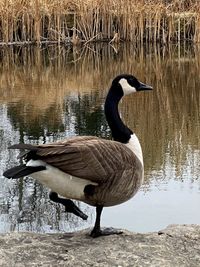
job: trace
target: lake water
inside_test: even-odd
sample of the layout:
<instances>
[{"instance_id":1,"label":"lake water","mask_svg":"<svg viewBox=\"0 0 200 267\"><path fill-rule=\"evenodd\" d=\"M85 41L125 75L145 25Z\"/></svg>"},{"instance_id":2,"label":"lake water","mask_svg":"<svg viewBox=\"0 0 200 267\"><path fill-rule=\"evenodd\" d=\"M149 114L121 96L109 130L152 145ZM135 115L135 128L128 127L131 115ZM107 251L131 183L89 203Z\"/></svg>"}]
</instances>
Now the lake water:
<instances>
[{"instance_id":1,"label":"lake water","mask_svg":"<svg viewBox=\"0 0 200 267\"><path fill-rule=\"evenodd\" d=\"M95 209L85 204L79 203L83 211L89 215L88 222L83 221L73 215L64 213L64 208L49 201L48 190L34 180L28 177L16 180L8 180L2 176L3 171L12 166L18 164L17 151L10 151L6 148L12 144L21 142L35 144L51 142L75 135L95 135L106 138L110 138L110 131L105 120L103 109L105 97L113 77L121 73L132 73L142 81L151 84L155 89L151 92L143 92L126 97L120 105L120 113L127 125L135 131L141 142L143 150L145 167L145 181L137 195L132 199L121 205L104 209L102 216L102 225L128 229L133 231L144 232L155 231L165 228L168 224L183 223L200 223L200 74L200 47L187 45L163 47L136 47L135 45L114 47L103 45L93 45L77 48L72 48L52 46L39 48L29 47L1 48L0 53L0 169L0 232L18 231L57 232L73 231L93 226L95 218Z\"/></svg>"}]
</instances>

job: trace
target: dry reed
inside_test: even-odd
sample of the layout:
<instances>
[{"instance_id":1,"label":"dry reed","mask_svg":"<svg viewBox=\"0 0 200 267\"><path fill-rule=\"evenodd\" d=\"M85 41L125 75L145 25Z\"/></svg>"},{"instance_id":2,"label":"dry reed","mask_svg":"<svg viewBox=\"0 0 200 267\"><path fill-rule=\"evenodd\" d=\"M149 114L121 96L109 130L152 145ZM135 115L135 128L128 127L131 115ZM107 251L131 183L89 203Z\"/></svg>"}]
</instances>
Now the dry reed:
<instances>
[{"instance_id":1,"label":"dry reed","mask_svg":"<svg viewBox=\"0 0 200 267\"><path fill-rule=\"evenodd\" d=\"M119 0L115 1L107 0L89 0L85 1L81 0L65 0L61 1L55 0L0 0L0 40L1 44L5 44L50 43L54 42L59 43L69 43L78 44L81 42L98 41L103 40L109 41L114 40L120 41L115 36L120 36L120 39L133 42L155 42L165 43L173 41L178 43L182 40L190 40L196 42L200 42L200 5L199 0L186 0L182 1L174 0L160 0L156 1L146 0L142 1L136 0Z\"/></svg>"}]
</instances>

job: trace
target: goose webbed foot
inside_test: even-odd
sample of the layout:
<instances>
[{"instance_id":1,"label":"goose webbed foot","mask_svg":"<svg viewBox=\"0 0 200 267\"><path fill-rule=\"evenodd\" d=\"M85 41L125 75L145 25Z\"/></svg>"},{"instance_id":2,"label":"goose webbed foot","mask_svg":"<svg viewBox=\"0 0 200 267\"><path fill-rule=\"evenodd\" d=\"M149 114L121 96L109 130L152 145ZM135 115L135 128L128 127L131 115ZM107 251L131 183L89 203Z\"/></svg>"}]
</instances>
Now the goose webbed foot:
<instances>
[{"instance_id":1,"label":"goose webbed foot","mask_svg":"<svg viewBox=\"0 0 200 267\"><path fill-rule=\"evenodd\" d=\"M123 231L119 229L115 229L111 227L110 228L96 229L94 228L91 233L90 236L94 238L101 236L115 235L119 235L123 233Z\"/></svg>"},{"instance_id":2,"label":"goose webbed foot","mask_svg":"<svg viewBox=\"0 0 200 267\"><path fill-rule=\"evenodd\" d=\"M118 235L124 233L121 230L112 228L107 228L101 229L100 226L100 221L101 215L103 208L103 206L101 205L97 205L96 208L96 218L95 225L90 235L91 237L95 238L101 236L105 236L117 234Z\"/></svg>"},{"instance_id":3,"label":"goose webbed foot","mask_svg":"<svg viewBox=\"0 0 200 267\"><path fill-rule=\"evenodd\" d=\"M73 213L75 215L83 219L83 220L87 220L88 216L81 211L78 206L76 206L74 202L72 200L63 198L60 198L56 192L50 192L49 197L51 201L62 204L65 208L65 212Z\"/></svg>"}]
</instances>

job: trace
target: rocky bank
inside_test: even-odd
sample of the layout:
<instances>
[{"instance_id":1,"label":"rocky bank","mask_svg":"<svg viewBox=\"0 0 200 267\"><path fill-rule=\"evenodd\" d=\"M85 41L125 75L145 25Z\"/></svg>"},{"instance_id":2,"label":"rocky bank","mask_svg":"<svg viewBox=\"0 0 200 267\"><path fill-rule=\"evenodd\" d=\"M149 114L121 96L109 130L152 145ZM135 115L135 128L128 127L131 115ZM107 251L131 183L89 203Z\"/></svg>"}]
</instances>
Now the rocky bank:
<instances>
[{"instance_id":1,"label":"rocky bank","mask_svg":"<svg viewBox=\"0 0 200 267\"><path fill-rule=\"evenodd\" d=\"M200 225L170 225L164 230L157 232L142 234L125 231L120 235L101 237L94 239L88 235L89 229L77 233L55 234L22 233L14 232L0 235L0 266L7 267L40 266L90 266L109 267L114 266L118 267L123 266L138 266L142 267L149 266L175 267L180 266L196 267L200 266Z\"/></svg>"}]
</instances>

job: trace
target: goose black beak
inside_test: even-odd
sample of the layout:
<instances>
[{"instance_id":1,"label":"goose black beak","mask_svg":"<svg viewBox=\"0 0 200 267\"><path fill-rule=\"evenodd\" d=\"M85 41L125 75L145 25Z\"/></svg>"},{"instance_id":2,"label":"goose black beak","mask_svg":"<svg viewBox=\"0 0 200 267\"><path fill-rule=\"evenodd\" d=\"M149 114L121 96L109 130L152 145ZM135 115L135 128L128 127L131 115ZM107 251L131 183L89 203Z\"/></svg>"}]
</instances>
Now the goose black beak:
<instances>
[{"instance_id":1,"label":"goose black beak","mask_svg":"<svg viewBox=\"0 0 200 267\"><path fill-rule=\"evenodd\" d=\"M138 88L137 87L137 91L150 90L154 89L153 88L152 86L142 83L141 81L140 84Z\"/></svg>"}]
</instances>

